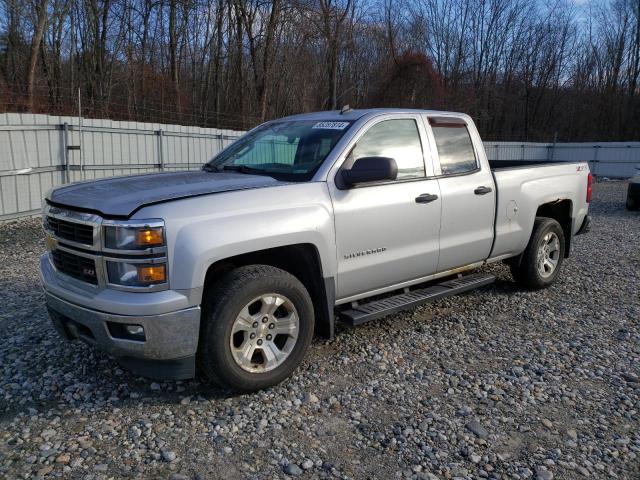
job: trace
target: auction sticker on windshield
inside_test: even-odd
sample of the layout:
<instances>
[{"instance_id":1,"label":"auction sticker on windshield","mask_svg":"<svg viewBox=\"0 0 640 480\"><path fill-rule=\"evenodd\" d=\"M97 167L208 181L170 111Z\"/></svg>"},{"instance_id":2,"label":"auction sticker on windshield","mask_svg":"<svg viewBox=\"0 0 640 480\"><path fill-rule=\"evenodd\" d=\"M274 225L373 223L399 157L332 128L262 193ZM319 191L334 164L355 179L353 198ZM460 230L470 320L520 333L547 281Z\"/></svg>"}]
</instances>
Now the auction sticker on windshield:
<instances>
[{"instance_id":1,"label":"auction sticker on windshield","mask_svg":"<svg viewBox=\"0 0 640 480\"><path fill-rule=\"evenodd\" d=\"M312 128L315 129L327 129L342 130L346 128L349 124L349 122L334 122L326 121L324 122L319 122L315 124Z\"/></svg>"}]
</instances>

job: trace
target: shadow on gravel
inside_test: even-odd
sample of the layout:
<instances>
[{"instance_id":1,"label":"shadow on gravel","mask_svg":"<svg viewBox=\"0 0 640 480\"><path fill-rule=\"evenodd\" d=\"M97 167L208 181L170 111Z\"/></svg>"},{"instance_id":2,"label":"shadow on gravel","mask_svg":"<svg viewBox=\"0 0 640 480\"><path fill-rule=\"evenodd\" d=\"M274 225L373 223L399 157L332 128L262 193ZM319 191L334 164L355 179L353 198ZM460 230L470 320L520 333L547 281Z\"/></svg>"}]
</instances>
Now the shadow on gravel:
<instances>
[{"instance_id":1,"label":"shadow on gravel","mask_svg":"<svg viewBox=\"0 0 640 480\"><path fill-rule=\"evenodd\" d=\"M485 292L498 293L502 294L509 295L522 292L528 290L523 290L522 287L517 286L511 278L507 278L503 279L498 277L494 283L488 286L484 290Z\"/></svg>"},{"instance_id":2,"label":"shadow on gravel","mask_svg":"<svg viewBox=\"0 0 640 480\"><path fill-rule=\"evenodd\" d=\"M194 380L186 381L161 381L138 376L121 367L116 359L90 346L77 342L68 343L56 337L49 331L36 340L31 336L24 337L24 345L29 344L29 348L20 348L22 342L16 342L16 337L0 339L12 342L11 348L0 353L0 362L8 373L0 390L0 422L12 419L18 412L43 411L59 408L114 407L121 408L131 404L160 405L187 405L193 400L223 400L235 396L233 392ZM45 320L40 322L42 328L51 328Z\"/></svg>"}]
</instances>

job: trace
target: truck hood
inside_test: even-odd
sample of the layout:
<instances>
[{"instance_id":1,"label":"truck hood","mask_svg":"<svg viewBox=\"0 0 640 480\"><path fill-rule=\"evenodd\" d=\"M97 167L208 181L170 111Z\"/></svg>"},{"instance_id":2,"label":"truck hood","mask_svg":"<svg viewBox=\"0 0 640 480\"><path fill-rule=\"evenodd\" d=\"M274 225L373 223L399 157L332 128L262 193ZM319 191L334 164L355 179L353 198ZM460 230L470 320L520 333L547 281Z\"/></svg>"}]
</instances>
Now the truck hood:
<instances>
[{"instance_id":1,"label":"truck hood","mask_svg":"<svg viewBox=\"0 0 640 480\"><path fill-rule=\"evenodd\" d=\"M78 183L54 189L46 196L50 203L73 208L98 212L106 216L121 217L128 217L141 207L151 204L202 195L247 189L260 188L287 184L267 176L243 174L234 172L216 172L192 171L188 172L172 172L119 177Z\"/></svg>"}]
</instances>

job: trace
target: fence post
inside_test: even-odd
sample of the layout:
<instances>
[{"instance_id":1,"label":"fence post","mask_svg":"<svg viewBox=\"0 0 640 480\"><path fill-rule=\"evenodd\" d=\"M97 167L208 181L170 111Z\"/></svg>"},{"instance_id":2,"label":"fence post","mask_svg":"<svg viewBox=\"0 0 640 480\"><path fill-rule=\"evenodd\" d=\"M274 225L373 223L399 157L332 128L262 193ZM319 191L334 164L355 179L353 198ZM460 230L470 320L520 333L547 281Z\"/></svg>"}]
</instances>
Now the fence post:
<instances>
[{"instance_id":1,"label":"fence post","mask_svg":"<svg viewBox=\"0 0 640 480\"><path fill-rule=\"evenodd\" d=\"M159 161L159 165L160 171L164 171L164 166L163 145L163 130L161 129L156 132L156 133L158 137L158 145Z\"/></svg>"},{"instance_id":2,"label":"fence post","mask_svg":"<svg viewBox=\"0 0 640 480\"><path fill-rule=\"evenodd\" d=\"M598 145L594 145L594 157L592 162L593 164L593 169L591 173L595 176L596 175L597 165L599 161L598 158L598 149L601 147Z\"/></svg>"},{"instance_id":3,"label":"fence post","mask_svg":"<svg viewBox=\"0 0 640 480\"><path fill-rule=\"evenodd\" d=\"M187 171L191 170L190 159L190 141L191 137L187 136L186 138L187 146Z\"/></svg>"},{"instance_id":4,"label":"fence post","mask_svg":"<svg viewBox=\"0 0 640 480\"><path fill-rule=\"evenodd\" d=\"M63 183L70 183L71 179L70 178L69 152L68 145L69 141L68 136L69 129L68 127L68 123L64 122L62 126L63 134L63 157L65 174L63 177Z\"/></svg>"}]
</instances>

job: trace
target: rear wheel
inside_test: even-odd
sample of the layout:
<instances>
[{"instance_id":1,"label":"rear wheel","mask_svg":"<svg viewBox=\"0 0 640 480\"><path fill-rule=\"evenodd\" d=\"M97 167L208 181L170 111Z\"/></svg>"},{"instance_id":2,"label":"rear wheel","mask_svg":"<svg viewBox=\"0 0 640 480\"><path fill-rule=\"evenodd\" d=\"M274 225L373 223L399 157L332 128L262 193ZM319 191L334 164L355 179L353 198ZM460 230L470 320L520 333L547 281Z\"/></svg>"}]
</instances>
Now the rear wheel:
<instances>
[{"instance_id":1,"label":"rear wheel","mask_svg":"<svg viewBox=\"0 0 640 480\"><path fill-rule=\"evenodd\" d=\"M543 217L536 217L531 237L519 264L515 262L510 262L511 271L516 283L527 288L538 289L547 287L553 283L558 275L564 258L565 248L565 242L564 233L559 223L554 219Z\"/></svg>"},{"instance_id":2,"label":"rear wheel","mask_svg":"<svg viewBox=\"0 0 640 480\"><path fill-rule=\"evenodd\" d=\"M314 323L312 302L306 289L296 277L278 268L262 265L250 265L233 270L212 286L205 298L198 356L199 371L202 376L223 386L239 391L249 392L275 385L289 376L302 360L312 338Z\"/></svg>"},{"instance_id":3,"label":"rear wheel","mask_svg":"<svg viewBox=\"0 0 640 480\"><path fill-rule=\"evenodd\" d=\"M640 209L640 200L632 198L630 194L628 192L626 203L626 209L631 211L638 210Z\"/></svg>"}]
</instances>

